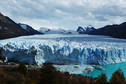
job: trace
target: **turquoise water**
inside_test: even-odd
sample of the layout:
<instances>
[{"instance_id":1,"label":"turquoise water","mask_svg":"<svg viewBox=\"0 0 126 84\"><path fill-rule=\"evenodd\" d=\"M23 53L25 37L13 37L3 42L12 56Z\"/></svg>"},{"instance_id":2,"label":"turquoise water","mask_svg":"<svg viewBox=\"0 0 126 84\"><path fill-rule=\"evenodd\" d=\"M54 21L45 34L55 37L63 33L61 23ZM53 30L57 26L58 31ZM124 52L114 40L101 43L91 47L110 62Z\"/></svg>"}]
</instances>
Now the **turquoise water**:
<instances>
[{"instance_id":1,"label":"turquoise water","mask_svg":"<svg viewBox=\"0 0 126 84\"><path fill-rule=\"evenodd\" d=\"M107 75L108 80L111 78L112 74L113 73L120 68L123 72L126 78L126 62L122 62L124 63L112 64L106 65L102 65L102 67L106 70L104 71L103 71L95 69L94 70L92 73L88 74L82 74L85 76L89 76L96 77L101 74L104 73Z\"/></svg>"}]
</instances>

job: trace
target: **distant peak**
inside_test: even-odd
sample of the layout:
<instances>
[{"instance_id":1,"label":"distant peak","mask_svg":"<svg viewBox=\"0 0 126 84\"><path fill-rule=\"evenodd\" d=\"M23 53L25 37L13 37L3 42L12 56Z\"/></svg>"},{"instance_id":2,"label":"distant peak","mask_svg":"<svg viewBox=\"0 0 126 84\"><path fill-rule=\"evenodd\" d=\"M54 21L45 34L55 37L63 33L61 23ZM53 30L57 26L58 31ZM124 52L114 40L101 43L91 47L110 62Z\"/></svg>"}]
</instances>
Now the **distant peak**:
<instances>
[{"instance_id":1,"label":"distant peak","mask_svg":"<svg viewBox=\"0 0 126 84\"><path fill-rule=\"evenodd\" d=\"M91 25L86 26L89 28L90 28L94 27Z\"/></svg>"},{"instance_id":2,"label":"distant peak","mask_svg":"<svg viewBox=\"0 0 126 84\"><path fill-rule=\"evenodd\" d=\"M80 26L78 27L77 32L79 32L81 34L87 34L93 31L94 30L96 29L91 25L88 25L88 26L84 28Z\"/></svg>"}]
</instances>

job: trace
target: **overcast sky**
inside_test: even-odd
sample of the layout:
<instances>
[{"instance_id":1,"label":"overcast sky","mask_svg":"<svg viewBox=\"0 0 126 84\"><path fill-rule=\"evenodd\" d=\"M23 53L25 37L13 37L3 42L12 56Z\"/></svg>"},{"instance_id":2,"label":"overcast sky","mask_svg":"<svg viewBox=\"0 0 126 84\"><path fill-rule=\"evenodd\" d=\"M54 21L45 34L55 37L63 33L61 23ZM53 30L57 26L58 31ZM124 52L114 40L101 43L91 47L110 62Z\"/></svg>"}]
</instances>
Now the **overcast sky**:
<instances>
[{"instance_id":1,"label":"overcast sky","mask_svg":"<svg viewBox=\"0 0 126 84\"><path fill-rule=\"evenodd\" d=\"M0 12L7 16L8 16L12 19L17 22L29 24L30 25L36 29L39 29L40 27L55 28L60 28L76 30L78 26L87 27L85 26L92 25L97 28L104 26L108 24L119 24L126 21L126 0L0 0Z\"/></svg>"}]
</instances>

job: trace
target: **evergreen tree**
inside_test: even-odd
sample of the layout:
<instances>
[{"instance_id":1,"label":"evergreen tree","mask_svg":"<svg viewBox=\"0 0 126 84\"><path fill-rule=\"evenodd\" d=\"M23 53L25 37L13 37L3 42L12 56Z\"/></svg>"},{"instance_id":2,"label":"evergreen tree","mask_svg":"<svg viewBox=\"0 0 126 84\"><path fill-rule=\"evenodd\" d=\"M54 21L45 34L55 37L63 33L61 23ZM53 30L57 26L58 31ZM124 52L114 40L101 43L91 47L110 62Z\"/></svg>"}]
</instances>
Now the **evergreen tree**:
<instances>
[{"instance_id":1,"label":"evergreen tree","mask_svg":"<svg viewBox=\"0 0 126 84\"><path fill-rule=\"evenodd\" d=\"M59 81L59 77L58 72L55 67L53 67L51 63L44 63L41 69L41 77L40 84L60 84Z\"/></svg>"},{"instance_id":2,"label":"evergreen tree","mask_svg":"<svg viewBox=\"0 0 126 84\"><path fill-rule=\"evenodd\" d=\"M101 76L100 74L96 80L95 79L95 84L107 84L108 83L107 80L107 76L105 74L101 74Z\"/></svg>"},{"instance_id":3,"label":"evergreen tree","mask_svg":"<svg viewBox=\"0 0 126 84\"><path fill-rule=\"evenodd\" d=\"M118 69L115 73L118 75L121 80L125 82L125 80L124 73L120 70L122 69Z\"/></svg>"},{"instance_id":4,"label":"evergreen tree","mask_svg":"<svg viewBox=\"0 0 126 84\"><path fill-rule=\"evenodd\" d=\"M113 73L111 78L110 81L111 84L125 84L126 83L124 75L122 71L120 70L122 69L119 69Z\"/></svg>"},{"instance_id":5,"label":"evergreen tree","mask_svg":"<svg viewBox=\"0 0 126 84\"><path fill-rule=\"evenodd\" d=\"M18 69L19 73L23 74L24 76L28 76L28 70L24 63L22 62L20 63L19 64Z\"/></svg>"}]
</instances>

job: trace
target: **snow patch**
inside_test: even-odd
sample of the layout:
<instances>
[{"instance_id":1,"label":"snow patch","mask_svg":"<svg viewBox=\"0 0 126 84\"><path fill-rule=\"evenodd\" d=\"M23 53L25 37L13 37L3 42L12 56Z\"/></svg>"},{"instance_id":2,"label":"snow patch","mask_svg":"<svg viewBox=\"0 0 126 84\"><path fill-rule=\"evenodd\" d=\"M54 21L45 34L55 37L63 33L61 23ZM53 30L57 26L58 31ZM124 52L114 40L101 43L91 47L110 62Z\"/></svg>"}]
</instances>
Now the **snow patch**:
<instances>
[{"instance_id":1,"label":"snow patch","mask_svg":"<svg viewBox=\"0 0 126 84\"><path fill-rule=\"evenodd\" d=\"M19 25L24 29L26 30L27 29L27 25L23 24Z\"/></svg>"}]
</instances>

